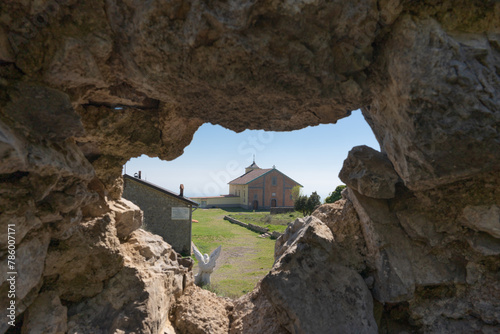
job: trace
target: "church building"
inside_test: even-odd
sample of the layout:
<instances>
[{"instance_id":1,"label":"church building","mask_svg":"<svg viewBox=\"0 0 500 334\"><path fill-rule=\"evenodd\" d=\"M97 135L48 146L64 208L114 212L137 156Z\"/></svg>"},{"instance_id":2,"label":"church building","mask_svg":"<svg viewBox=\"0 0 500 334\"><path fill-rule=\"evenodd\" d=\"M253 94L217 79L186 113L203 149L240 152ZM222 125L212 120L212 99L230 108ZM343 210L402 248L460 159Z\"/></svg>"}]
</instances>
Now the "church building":
<instances>
[{"instance_id":1,"label":"church building","mask_svg":"<svg viewBox=\"0 0 500 334\"><path fill-rule=\"evenodd\" d=\"M292 188L297 185L301 187L303 186L274 167L273 168L263 169L257 166L255 161L245 169L245 173L239 177L229 182L229 194L220 196L200 197L191 197L191 200L196 201L201 208L222 207L241 207L247 209L268 209L272 207L292 207L294 205L291 194Z\"/></svg>"}]
</instances>

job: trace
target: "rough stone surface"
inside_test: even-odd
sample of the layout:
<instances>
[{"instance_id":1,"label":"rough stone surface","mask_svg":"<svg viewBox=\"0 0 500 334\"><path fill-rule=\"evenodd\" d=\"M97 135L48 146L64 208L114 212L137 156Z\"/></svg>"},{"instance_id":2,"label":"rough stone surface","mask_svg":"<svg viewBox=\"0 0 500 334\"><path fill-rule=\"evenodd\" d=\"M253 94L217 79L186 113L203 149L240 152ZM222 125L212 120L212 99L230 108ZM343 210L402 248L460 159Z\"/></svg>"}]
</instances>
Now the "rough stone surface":
<instances>
[{"instance_id":1,"label":"rough stone surface","mask_svg":"<svg viewBox=\"0 0 500 334\"><path fill-rule=\"evenodd\" d=\"M360 221L363 237L367 245L365 279L377 301L384 304L377 318L379 329L384 332L393 332L422 330L428 333L474 331L487 333L491 329L499 326L498 310L500 305L496 299L499 290L497 270L500 264L497 257L499 246L498 240L487 233L461 228L463 221L463 208L469 205L477 209L475 203L498 203L498 193L487 189L494 189L499 180L491 176L485 176L474 181L459 182L430 192L416 193L400 188L394 200L370 199L351 189L347 192L348 200L352 200ZM465 189L476 198L465 197L456 189ZM489 212L487 204L480 212Z\"/></svg>"},{"instance_id":2,"label":"rough stone surface","mask_svg":"<svg viewBox=\"0 0 500 334\"><path fill-rule=\"evenodd\" d=\"M15 223L19 293L17 303L18 321L41 292L55 291L68 310L69 327L81 332L98 332L96 323L104 323L105 331L172 332L165 314L190 279L166 244L137 237L142 232L123 229L110 201L119 201L122 191L121 168L129 158L145 154L171 160L180 155L201 123L210 122L239 132L245 129L290 130L323 123L334 123L359 107L400 179L392 198L373 198L359 186L351 186L344 206L315 213L330 222L301 239L311 243L311 271L298 271L302 263L292 259L290 273L276 269L261 289L285 326L305 316L294 308L285 289L274 295L271 287L283 277L294 274L311 280L331 276L326 267L346 276L337 278L340 288L349 276L361 287L363 278L374 296L377 324L380 332L495 332L500 325L499 312L498 208L500 204L499 72L500 54L500 2L489 0L402 1L398 0L312 1L150 1L146 7L135 1L2 1L0 22L0 258L5 266L7 225ZM155 269L143 266L144 258L157 259L164 250L177 274L156 274ZM345 227L336 214L355 222L349 202L355 209L364 242L356 242L359 231ZM334 250L344 244L358 255L320 251L328 244ZM366 175L379 175L380 164L366 165ZM282 258L296 247L283 239ZM2 281L0 295L5 296L6 283ZM326 266L322 256L332 257ZM161 288L165 282L177 288Z\"/></svg>"},{"instance_id":3,"label":"rough stone surface","mask_svg":"<svg viewBox=\"0 0 500 334\"><path fill-rule=\"evenodd\" d=\"M7 311L11 298L7 298L11 291L15 292L16 311L16 315L22 314L36 297L43 281L42 276L44 268L44 262L49 244L49 234L45 230L26 240L16 248L15 259L10 263L14 263L14 270L8 266L7 255L2 258L1 268L4 274L1 279L0 292L4 297L0 302L2 309L2 317L6 319ZM6 321L2 321L0 325L0 331L4 332L9 326ZM18 274L13 274L7 275L7 273L13 271ZM15 284L11 288L11 283ZM14 275L14 280L7 280L13 278Z\"/></svg>"},{"instance_id":4,"label":"rough stone surface","mask_svg":"<svg viewBox=\"0 0 500 334\"><path fill-rule=\"evenodd\" d=\"M431 254L426 254L424 247L414 242L406 236L396 217L388 205L381 200L369 198L363 196L350 189L349 195L359 216L371 264L376 268L374 275L375 281L373 292L376 299L382 302L396 302L407 300L413 296L415 285L434 285L446 283L460 282L465 280L462 269L461 264L456 261Z\"/></svg>"},{"instance_id":5,"label":"rough stone surface","mask_svg":"<svg viewBox=\"0 0 500 334\"><path fill-rule=\"evenodd\" d=\"M120 245L120 254L123 258L124 263L118 272L104 284L102 292L79 303L73 303L68 309L68 332L75 333L97 333L101 332L124 333L175 333L168 316L170 308L183 293L186 288L193 284L193 277L190 269L180 265L176 254L168 244L163 241L161 237L140 229L133 232L125 243Z\"/></svg>"},{"instance_id":6,"label":"rough stone surface","mask_svg":"<svg viewBox=\"0 0 500 334\"><path fill-rule=\"evenodd\" d=\"M230 315L230 319L232 319L229 333L232 334L244 333L253 334L285 334L289 333L279 322L277 318L277 314L270 302L262 292L259 284L253 291L245 295L234 301L234 308Z\"/></svg>"},{"instance_id":7,"label":"rough stone surface","mask_svg":"<svg viewBox=\"0 0 500 334\"><path fill-rule=\"evenodd\" d=\"M139 207L133 203L123 198L121 200L113 202L110 207L115 214L115 219L116 221L115 225L117 232L118 238L122 240L126 238L134 231L141 227L143 220L143 213Z\"/></svg>"},{"instance_id":8,"label":"rough stone surface","mask_svg":"<svg viewBox=\"0 0 500 334\"><path fill-rule=\"evenodd\" d=\"M57 290L63 301L77 302L87 297L92 297L102 291L104 282L115 275L123 265L123 258L120 253L120 244L116 234L116 229L112 223L109 215L81 224L69 239L52 243L45 260L44 279L46 283Z\"/></svg>"},{"instance_id":9,"label":"rough stone surface","mask_svg":"<svg viewBox=\"0 0 500 334\"><path fill-rule=\"evenodd\" d=\"M491 206L466 206L463 211L463 224L473 229L485 232L496 238L500 238L500 207L496 205Z\"/></svg>"},{"instance_id":10,"label":"rough stone surface","mask_svg":"<svg viewBox=\"0 0 500 334\"><path fill-rule=\"evenodd\" d=\"M228 333L229 329L229 311L234 307L231 301L218 297L213 293L192 285L178 301L173 311L173 321L175 328L178 333L185 334Z\"/></svg>"},{"instance_id":11,"label":"rough stone surface","mask_svg":"<svg viewBox=\"0 0 500 334\"><path fill-rule=\"evenodd\" d=\"M33 333L35 332L51 334L62 334L67 332L67 308L62 305L57 293L53 291L48 291L40 294L34 302L30 306L26 312L24 319L21 333Z\"/></svg>"},{"instance_id":12,"label":"rough stone surface","mask_svg":"<svg viewBox=\"0 0 500 334\"><path fill-rule=\"evenodd\" d=\"M365 261L367 252L359 218L351 201L342 199L334 203L321 205L311 214L320 220L329 227L334 238L332 256L336 264L340 264L360 272L364 271L366 267Z\"/></svg>"},{"instance_id":13,"label":"rough stone surface","mask_svg":"<svg viewBox=\"0 0 500 334\"><path fill-rule=\"evenodd\" d=\"M374 198L389 199L395 197L395 184L399 181L399 177L396 173L391 163L385 155L367 146L357 146L350 151L347 158L344 162L342 170L340 171L339 178L351 188L363 195Z\"/></svg>"},{"instance_id":14,"label":"rough stone surface","mask_svg":"<svg viewBox=\"0 0 500 334\"><path fill-rule=\"evenodd\" d=\"M373 314L373 306L372 297L363 279L356 271L335 263L332 258L334 238L329 228L314 216L306 219L298 219L288 227L284 235L277 241L284 240L276 245L276 261L270 273L263 278L261 285L262 291L273 307L276 312L279 323L291 333L325 333L329 332L356 333L377 333L377 327Z\"/></svg>"},{"instance_id":15,"label":"rough stone surface","mask_svg":"<svg viewBox=\"0 0 500 334\"><path fill-rule=\"evenodd\" d=\"M399 176L404 180L406 186L413 190L427 189L469 177L481 172L497 169L499 162L499 133L498 129L500 97L497 93L500 87L497 68L500 57L498 45L498 23L491 25L492 21L499 18L498 3L488 2L475 2L464 12L468 2L461 1L433 7L425 3L415 5L417 11L421 10L426 13L421 16L402 14L392 26L388 38L381 48L373 67L384 75L372 77L370 86L374 97L372 103L363 110L383 150L387 154ZM481 21L477 15L481 7L492 10ZM466 23L467 19L476 20L476 24ZM457 27L457 22L463 22L464 27ZM491 28L492 36L485 33ZM451 11L444 15L443 9Z\"/></svg>"},{"instance_id":16,"label":"rough stone surface","mask_svg":"<svg viewBox=\"0 0 500 334\"><path fill-rule=\"evenodd\" d=\"M96 169L96 173L100 181L104 183L108 189L110 196L116 199L120 198L122 190L121 169L130 157L135 157L145 154L171 160L182 154L183 148L189 144L194 133L202 123L200 120L186 118L172 111L162 113L161 108L143 109L134 107L119 109L114 109L106 106L84 105L78 108L82 116L82 121L86 130L84 135L78 137L78 145L87 158L91 161ZM133 128L129 124L134 124Z\"/></svg>"}]
</instances>

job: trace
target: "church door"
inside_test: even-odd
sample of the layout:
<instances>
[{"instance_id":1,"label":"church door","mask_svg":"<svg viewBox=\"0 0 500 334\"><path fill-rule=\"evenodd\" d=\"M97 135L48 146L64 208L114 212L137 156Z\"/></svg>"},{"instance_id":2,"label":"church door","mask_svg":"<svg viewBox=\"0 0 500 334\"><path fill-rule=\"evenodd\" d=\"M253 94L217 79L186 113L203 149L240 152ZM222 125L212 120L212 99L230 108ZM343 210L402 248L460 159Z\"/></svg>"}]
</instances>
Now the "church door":
<instances>
[{"instance_id":1,"label":"church door","mask_svg":"<svg viewBox=\"0 0 500 334\"><path fill-rule=\"evenodd\" d=\"M253 210L258 210L258 202L259 201L255 200L253 202Z\"/></svg>"}]
</instances>

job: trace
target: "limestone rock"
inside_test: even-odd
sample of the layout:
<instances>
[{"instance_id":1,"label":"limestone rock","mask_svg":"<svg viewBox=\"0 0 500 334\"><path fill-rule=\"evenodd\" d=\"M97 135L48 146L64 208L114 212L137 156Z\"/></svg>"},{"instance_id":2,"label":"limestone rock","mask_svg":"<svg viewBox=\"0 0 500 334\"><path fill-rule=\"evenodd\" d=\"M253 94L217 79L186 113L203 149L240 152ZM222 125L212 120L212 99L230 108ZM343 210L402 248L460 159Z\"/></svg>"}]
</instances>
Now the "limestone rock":
<instances>
[{"instance_id":1,"label":"limestone rock","mask_svg":"<svg viewBox=\"0 0 500 334\"><path fill-rule=\"evenodd\" d=\"M390 296L392 302L383 305L378 321L380 331L391 332L411 331L420 330L435 333L441 332L474 330L487 332L492 324L498 325L498 303L495 298L498 284L493 282L500 262L493 255L498 254L498 239L484 232L478 232L460 227L463 223L463 208L469 206L473 207L478 203L489 203L488 207L497 202L498 195L494 190L498 180L487 176L473 181L463 181L431 191L415 193L399 189L397 198L386 201L371 199L349 189L347 195L352 201L359 216L368 251L365 258L369 275L367 279L374 277L372 292L377 301ZM466 189L466 193L477 196L464 196L456 189ZM413 286L405 286L403 282L413 282ZM467 265L460 259L469 259ZM405 292L397 297L396 291ZM471 314L480 315L481 320Z\"/></svg>"},{"instance_id":2,"label":"limestone rock","mask_svg":"<svg viewBox=\"0 0 500 334\"><path fill-rule=\"evenodd\" d=\"M474 284L466 288L461 284L444 286L426 287L417 292L420 297L410 303L410 309L416 322L421 325L422 329L430 333L455 332L464 332L475 331L481 333L495 333L498 329L500 317L500 308L497 278L483 265L468 264L468 282Z\"/></svg>"},{"instance_id":3,"label":"limestone rock","mask_svg":"<svg viewBox=\"0 0 500 334\"><path fill-rule=\"evenodd\" d=\"M44 277L46 282L50 282L51 286L56 289L62 300L76 302L86 297L92 297L102 291L104 281L115 275L123 267L123 258L120 254L119 241L116 234L116 230L111 222L110 215L80 224L77 229L69 239L53 243L48 251L45 263Z\"/></svg>"},{"instance_id":4,"label":"limestone rock","mask_svg":"<svg viewBox=\"0 0 500 334\"><path fill-rule=\"evenodd\" d=\"M326 333L331 332L356 333L377 333L377 327L372 312L373 307L371 294L362 278L355 271L341 266L332 265L327 269L318 269L300 273L298 268L277 273L272 273L264 278L262 283L264 292L277 310L279 322L291 333ZM315 282L314 287L310 288L306 281ZM301 293L288 293L295 290Z\"/></svg>"},{"instance_id":5,"label":"limestone rock","mask_svg":"<svg viewBox=\"0 0 500 334\"><path fill-rule=\"evenodd\" d=\"M0 217L0 227L2 230L0 233L0 246L3 250L7 248L9 223L11 228L14 232L15 230L16 244L20 244L26 234L32 230L36 230L42 226L42 222L35 214L36 210L34 207L33 203L28 203L28 205L25 209L24 215L9 214L5 214Z\"/></svg>"},{"instance_id":6,"label":"limestone rock","mask_svg":"<svg viewBox=\"0 0 500 334\"><path fill-rule=\"evenodd\" d=\"M174 330L170 322L168 314L176 299L182 295L185 289L193 284L193 275L189 269L180 265L175 252L161 237L140 229L131 233L127 241L119 245L120 254L123 258L123 265L117 274L112 277L104 284L102 292L93 297L71 305L68 309L68 332L75 332L87 334L99 332L152 333L164 333L173 334Z\"/></svg>"},{"instance_id":7,"label":"limestone rock","mask_svg":"<svg viewBox=\"0 0 500 334\"><path fill-rule=\"evenodd\" d=\"M466 206L463 210L463 219L462 217L463 224L473 229L485 232L496 238L500 238L500 207L496 205L490 206Z\"/></svg>"},{"instance_id":8,"label":"limestone rock","mask_svg":"<svg viewBox=\"0 0 500 334\"><path fill-rule=\"evenodd\" d=\"M234 308L230 315L230 319L232 319L229 334L236 334L243 333L252 334L288 334L289 332L281 326L277 318L277 314L270 302L262 292L260 288L260 284L258 284L256 288L251 292L241 297L234 301Z\"/></svg>"},{"instance_id":9,"label":"limestone rock","mask_svg":"<svg viewBox=\"0 0 500 334\"><path fill-rule=\"evenodd\" d=\"M70 102L69 96L57 90L39 85L28 84L23 82L15 86L9 93L11 103L5 106L5 112L8 117L16 117L10 119L11 124L14 124L19 130L28 134L28 137L34 137L39 140L43 139L58 141L83 134L83 126L78 115L74 110Z\"/></svg>"},{"instance_id":10,"label":"limestone rock","mask_svg":"<svg viewBox=\"0 0 500 334\"><path fill-rule=\"evenodd\" d=\"M395 197L395 184L399 181L399 177L396 173L391 163L385 154L378 152L371 148L366 146L357 146L352 149L344 163L339 175L339 178L351 188L365 196L384 199L389 199Z\"/></svg>"},{"instance_id":11,"label":"limestone rock","mask_svg":"<svg viewBox=\"0 0 500 334\"><path fill-rule=\"evenodd\" d=\"M145 154L171 160L182 154L183 148L189 144L195 132L202 123L199 119L190 119L169 110L162 113L157 102L152 107L148 107L146 114L142 108L124 108L114 109L107 106L85 105L78 109L82 116L82 121L86 131L84 135L77 137L78 144L85 155L93 164L97 171L98 178L107 188L110 197L117 200L121 197L121 173L122 167L130 157L135 157ZM129 126L134 123L134 127Z\"/></svg>"},{"instance_id":12,"label":"limestone rock","mask_svg":"<svg viewBox=\"0 0 500 334\"><path fill-rule=\"evenodd\" d=\"M48 291L40 294L27 310L23 319L23 325L21 333L32 333L37 332L51 334L62 334L67 332L67 308L62 305L57 294L53 291Z\"/></svg>"},{"instance_id":13,"label":"limestone rock","mask_svg":"<svg viewBox=\"0 0 500 334\"><path fill-rule=\"evenodd\" d=\"M90 49L96 48L88 42L69 37L64 39L61 47L54 56L49 66L48 72L46 76L48 80L55 82L59 85L63 85L67 87L73 87L81 85L93 85L99 87L105 86L102 75L96 63L95 58ZM65 72L64 76L56 75Z\"/></svg>"},{"instance_id":14,"label":"limestone rock","mask_svg":"<svg viewBox=\"0 0 500 334\"><path fill-rule=\"evenodd\" d=\"M469 234L467 240L471 248L485 255L500 255L500 240L497 238L495 238L488 234L479 232Z\"/></svg>"},{"instance_id":15,"label":"limestone rock","mask_svg":"<svg viewBox=\"0 0 500 334\"><path fill-rule=\"evenodd\" d=\"M183 334L196 334L215 333L226 334L229 330L229 320L228 313L233 307L232 302L218 297L214 293L200 288L192 285L178 301L173 311L174 325L177 332Z\"/></svg>"},{"instance_id":16,"label":"limestone rock","mask_svg":"<svg viewBox=\"0 0 500 334\"><path fill-rule=\"evenodd\" d=\"M402 1L400 0L381 0L379 4L380 8L380 14L381 22L385 25L391 25L394 21L399 15L402 12L403 8Z\"/></svg>"},{"instance_id":17,"label":"limestone rock","mask_svg":"<svg viewBox=\"0 0 500 334\"><path fill-rule=\"evenodd\" d=\"M293 223L289 224L283 235L276 241L275 248L275 263L284 254L295 247L297 247L297 243L307 244L311 247L311 255L317 256L316 260L324 260L333 252L332 243L334 240L332 233L325 224L324 224L315 217L310 216L305 218L297 218Z\"/></svg>"},{"instance_id":18,"label":"limestone rock","mask_svg":"<svg viewBox=\"0 0 500 334\"><path fill-rule=\"evenodd\" d=\"M373 315L372 297L362 277L355 271L331 261L334 240L331 232L326 225L313 216L306 219L298 219L288 227L283 236L284 240L280 245L276 245L277 258L272 270L262 281L261 286L262 291L273 307L277 314L278 322L291 333L322 333L335 332L358 333L377 333L377 327ZM311 284L306 282L316 282Z\"/></svg>"},{"instance_id":19,"label":"limestone rock","mask_svg":"<svg viewBox=\"0 0 500 334\"><path fill-rule=\"evenodd\" d=\"M334 240L332 244L333 249L332 256L336 264L345 266L360 272L364 271L366 267L365 261L367 252L363 233L361 229L360 221L352 203L349 199L342 199L334 203L321 205L311 214L320 220L329 227L332 233Z\"/></svg>"},{"instance_id":20,"label":"limestone rock","mask_svg":"<svg viewBox=\"0 0 500 334\"><path fill-rule=\"evenodd\" d=\"M376 299L382 302L396 302L411 299L416 285L423 285L442 284L447 282L464 281L465 278L461 272L461 266L451 259L430 255L426 255L423 247L406 236L394 212L390 210L386 202L366 197L349 188L349 198L353 203L360 220L368 252L368 262L374 267L375 283L373 292Z\"/></svg>"},{"instance_id":21,"label":"limestone rock","mask_svg":"<svg viewBox=\"0 0 500 334\"><path fill-rule=\"evenodd\" d=\"M398 211L396 215L402 227L406 233L411 239L416 240L427 243L431 246L437 246L443 239L443 235L439 233L435 222L425 212L405 210L406 211Z\"/></svg>"},{"instance_id":22,"label":"limestone rock","mask_svg":"<svg viewBox=\"0 0 500 334\"><path fill-rule=\"evenodd\" d=\"M472 24L466 29L456 27L456 23L449 22L454 15L467 17L475 10L474 6L466 10L466 1L456 5L444 4L437 10L452 10L448 15L428 16L418 16L402 13L400 17L392 26L388 38L383 44L378 61L373 67L380 70L380 77L370 79L374 101L363 112L381 146L407 187L413 190L430 189L434 187L470 177L476 174L495 170L500 158L497 126L499 119L498 107L500 96L494 92L499 90L500 82L497 75L492 76L487 73L495 73L500 54L497 48L477 26L498 18L498 12L485 16L485 21ZM417 10L432 11L431 7L420 3ZM490 10L498 10L498 4L491 4ZM443 26L441 20L447 21L447 25Z\"/></svg>"},{"instance_id":23,"label":"limestone rock","mask_svg":"<svg viewBox=\"0 0 500 334\"><path fill-rule=\"evenodd\" d=\"M2 309L2 316L6 319L6 310L10 299L6 298L11 290L10 281L7 281L8 278L15 277L15 287L14 285L17 317L25 311L25 310L33 301L37 296L43 282L42 275L44 268L44 260L46 256L49 243L49 234L43 230L36 233L31 233L16 249L14 264L13 268L8 267L7 256L3 256L1 266L4 274L1 278L0 283L0 291L5 297L1 299L0 305ZM0 332L4 332L9 327L6 321L0 322ZM13 271L17 274L6 274Z\"/></svg>"},{"instance_id":24,"label":"limestone rock","mask_svg":"<svg viewBox=\"0 0 500 334\"><path fill-rule=\"evenodd\" d=\"M24 151L26 143L23 139L15 135L14 131L5 124L0 121L0 156L2 159L2 163L0 166L0 172L3 174L11 173L16 171L20 168L18 167L26 165L27 158Z\"/></svg>"},{"instance_id":25,"label":"limestone rock","mask_svg":"<svg viewBox=\"0 0 500 334\"><path fill-rule=\"evenodd\" d=\"M138 206L131 202L123 198L121 200L113 202L110 206L110 209L114 211L115 217L115 225L117 232L118 238L122 240L126 238L135 230L141 227L143 220L143 214L141 210Z\"/></svg>"}]
</instances>

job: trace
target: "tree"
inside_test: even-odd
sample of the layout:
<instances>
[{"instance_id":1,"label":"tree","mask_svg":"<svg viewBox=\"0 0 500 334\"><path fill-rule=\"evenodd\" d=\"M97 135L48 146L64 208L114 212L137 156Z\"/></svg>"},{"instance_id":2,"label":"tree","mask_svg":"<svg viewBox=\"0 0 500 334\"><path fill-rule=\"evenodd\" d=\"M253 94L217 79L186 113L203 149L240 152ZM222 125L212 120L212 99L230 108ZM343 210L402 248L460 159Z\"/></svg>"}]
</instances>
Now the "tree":
<instances>
[{"instance_id":1,"label":"tree","mask_svg":"<svg viewBox=\"0 0 500 334\"><path fill-rule=\"evenodd\" d=\"M295 203L301 194L301 186L297 185L293 187L291 191L291 194L293 202Z\"/></svg>"},{"instance_id":2,"label":"tree","mask_svg":"<svg viewBox=\"0 0 500 334\"><path fill-rule=\"evenodd\" d=\"M313 192L309 198L308 198L306 206L307 208L307 214L310 215L315 209L321 205L321 199L317 192Z\"/></svg>"},{"instance_id":3,"label":"tree","mask_svg":"<svg viewBox=\"0 0 500 334\"><path fill-rule=\"evenodd\" d=\"M341 193L346 187L345 185L338 185L333 192L329 194L329 196L325 199L325 203L333 203L342 198Z\"/></svg>"},{"instance_id":4,"label":"tree","mask_svg":"<svg viewBox=\"0 0 500 334\"><path fill-rule=\"evenodd\" d=\"M294 203L294 208L295 210L301 212L304 216L306 215L308 196L306 195L299 195L297 199Z\"/></svg>"},{"instance_id":5,"label":"tree","mask_svg":"<svg viewBox=\"0 0 500 334\"><path fill-rule=\"evenodd\" d=\"M299 195L297 199L294 204L294 206L295 210L300 212L305 216L310 215L320 204L321 206L320 196L316 193L318 192L314 192L310 195L312 196L303 195Z\"/></svg>"}]
</instances>

